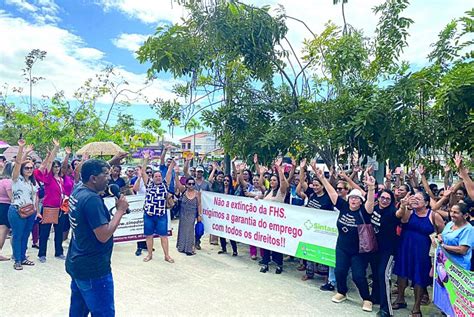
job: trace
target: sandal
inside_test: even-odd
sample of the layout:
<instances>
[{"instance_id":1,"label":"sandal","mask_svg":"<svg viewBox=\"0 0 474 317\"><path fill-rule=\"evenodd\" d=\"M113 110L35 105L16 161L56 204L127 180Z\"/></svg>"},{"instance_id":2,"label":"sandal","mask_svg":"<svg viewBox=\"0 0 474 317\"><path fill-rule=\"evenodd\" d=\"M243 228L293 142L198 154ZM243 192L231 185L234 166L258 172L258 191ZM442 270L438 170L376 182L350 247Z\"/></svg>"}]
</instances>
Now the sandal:
<instances>
[{"instance_id":1,"label":"sandal","mask_svg":"<svg viewBox=\"0 0 474 317\"><path fill-rule=\"evenodd\" d=\"M298 271L302 271L306 270L306 266L302 264L298 266L297 269Z\"/></svg>"},{"instance_id":2,"label":"sandal","mask_svg":"<svg viewBox=\"0 0 474 317\"><path fill-rule=\"evenodd\" d=\"M305 274L306 275L303 275L301 279L303 280L301 281L306 281L310 279L313 279L313 277L311 277Z\"/></svg>"},{"instance_id":3,"label":"sandal","mask_svg":"<svg viewBox=\"0 0 474 317\"><path fill-rule=\"evenodd\" d=\"M142 260L145 262L150 262L148 261L152 260L152 256L149 255L147 256Z\"/></svg>"},{"instance_id":4,"label":"sandal","mask_svg":"<svg viewBox=\"0 0 474 317\"><path fill-rule=\"evenodd\" d=\"M10 259L10 258L0 255L0 261L9 261Z\"/></svg>"},{"instance_id":5,"label":"sandal","mask_svg":"<svg viewBox=\"0 0 474 317\"><path fill-rule=\"evenodd\" d=\"M395 303L392 304L392 309L395 310L406 308L407 308L407 304L406 302L400 303L395 302Z\"/></svg>"},{"instance_id":6,"label":"sandal","mask_svg":"<svg viewBox=\"0 0 474 317\"><path fill-rule=\"evenodd\" d=\"M35 264L35 263L29 260L25 260L20 263L23 265L30 266L34 266Z\"/></svg>"},{"instance_id":7,"label":"sandal","mask_svg":"<svg viewBox=\"0 0 474 317\"><path fill-rule=\"evenodd\" d=\"M421 311L415 312L412 311L410 315L412 317L422 317L422 315Z\"/></svg>"},{"instance_id":8,"label":"sandal","mask_svg":"<svg viewBox=\"0 0 474 317\"><path fill-rule=\"evenodd\" d=\"M425 294L421 296L423 297L422 298L420 304L424 306L429 305L431 301L430 300L429 295Z\"/></svg>"},{"instance_id":9,"label":"sandal","mask_svg":"<svg viewBox=\"0 0 474 317\"><path fill-rule=\"evenodd\" d=\"M15 270L23 270L23 267L20 262L15 262L13 266Z\"/></svg>"},{"instance_id":10,"label":"sandal","mask_svg":"<svg viewBox=\"0 0 474 317\"><path fill-rule=\"evenodd\" d=\"M170 257L166 258L165 257L165 261L171 263L175 263L174 259L173 259Z\"/></svg>"}]
</instances>

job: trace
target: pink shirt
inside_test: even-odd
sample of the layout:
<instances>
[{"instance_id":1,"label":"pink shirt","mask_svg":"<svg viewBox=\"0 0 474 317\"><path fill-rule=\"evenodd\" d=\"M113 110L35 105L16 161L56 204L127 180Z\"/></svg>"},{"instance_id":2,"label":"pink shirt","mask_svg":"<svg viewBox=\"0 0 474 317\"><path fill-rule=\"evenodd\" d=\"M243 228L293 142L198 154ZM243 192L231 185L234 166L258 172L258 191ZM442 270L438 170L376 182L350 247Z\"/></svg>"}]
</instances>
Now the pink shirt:
<instances>
[{"instance_id":1,"label":"pink shirt","mask_svg":"<svg viewBox=\"0 0 474 317\"><path fill-rule=\"evenodd\" d=\"M64 194L68 196L70 196L72 193L74 185L74 177L69 175L65 175L63 178L64 186Z\"/></svg>"},{"instance_id":2,"label":"pink shirt","mask_svg":"<svg viewBox=\"0 0 474 317\"><path fill-rule=\"evenodd\" d=\"M10 179L3 179L1 180L0 181L0 203L5 204L11 204L11 200L7 193L7 191L12 191L12 180Z\"/></svg>"},{"instance_id":3,"label":"pink shirt","mask_svg":"<svg viewBox=\"0 0 474 317\"><path fill-rule=\"evenodd\" d=\"M44 182L44 187L45 195L43 201L43 205L47 207L61 207L64 188L63 179L61 178L56 179L53 175L52 171L48 173L43 173L39 170L35 170L35 177L40 181Z\"/></svg>"}]
</instances>

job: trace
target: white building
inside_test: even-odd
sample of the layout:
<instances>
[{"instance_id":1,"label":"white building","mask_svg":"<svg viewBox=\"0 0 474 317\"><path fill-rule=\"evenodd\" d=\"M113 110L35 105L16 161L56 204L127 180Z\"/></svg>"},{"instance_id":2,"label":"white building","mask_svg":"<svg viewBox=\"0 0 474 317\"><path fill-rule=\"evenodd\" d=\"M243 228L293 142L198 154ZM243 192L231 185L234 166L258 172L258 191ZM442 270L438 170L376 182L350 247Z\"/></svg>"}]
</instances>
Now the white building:
<instances>
[{"instance_id":1,"label":"white building","mask_svg":"<svg viewBox=\"0 0 474 317\"><path fill-rule=\"evenodd\" d=\"M209 132L201 132L186 137L179 140L181 144L181 149L183 152L187 151L200 153L198 154L202 155L208 153L214 150L219 146L216 139L214 135Z\"/></svg>"}]
</instances>

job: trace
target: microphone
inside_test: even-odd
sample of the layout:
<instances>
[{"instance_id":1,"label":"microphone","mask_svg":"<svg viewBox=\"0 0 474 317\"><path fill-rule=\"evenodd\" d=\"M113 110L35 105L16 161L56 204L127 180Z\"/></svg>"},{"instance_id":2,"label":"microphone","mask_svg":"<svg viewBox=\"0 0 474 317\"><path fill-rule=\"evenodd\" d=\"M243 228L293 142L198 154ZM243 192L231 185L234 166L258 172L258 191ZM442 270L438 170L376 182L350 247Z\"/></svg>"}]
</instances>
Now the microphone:
<instances>
[{"instance_id":1,"label":"microphone","mask_svg":"<svg viewBox=\"0 0 474 317\"><path fill-rule=\"evenodd\" d=\"M108 195L116 197L118 199L119 199L121 195L119 186L115 184L110 184L107 189L106 192ZM129 208L127 208L126 213L127 214L129 214L131 212Z\"/></svg>"}]
</instances>

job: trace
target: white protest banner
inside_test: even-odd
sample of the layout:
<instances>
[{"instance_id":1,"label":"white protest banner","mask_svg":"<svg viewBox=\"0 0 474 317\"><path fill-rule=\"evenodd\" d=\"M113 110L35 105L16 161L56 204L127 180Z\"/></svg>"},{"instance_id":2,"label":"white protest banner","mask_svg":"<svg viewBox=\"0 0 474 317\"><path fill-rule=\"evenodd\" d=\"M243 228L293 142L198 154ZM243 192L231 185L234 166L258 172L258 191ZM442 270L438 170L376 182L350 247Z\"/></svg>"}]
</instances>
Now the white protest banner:
<instances>
[{"instance_id":1,"label":"white protest banner","mask_svg":"<svg viewBox=\"0 0 474 317\"><path fill-rule=\"evenodd\" d=\"M337 229L336 224L338 213L333 211L329 211L291 205L243 197L220 194L202 191L203 222L206 232L218 236L304 259L331 266L335 266L335 248L337 236Z\"/></svg>"},{"instance_id":2,"label":"white protest banner","mask_svg":"<svg viewBox=\"0 0 474 317\"><path fill-rule=\"evenodd\" d=\"M114 242L118 243L134 241L145 241L144 230L144 214L143 210L145 195L131 195L126 197L129 204L130 214L124 214L118 227L114 234ZM115 211L115 197L109 197L104 199L106 207L114 213ZM172 231L170 215L170 211L167 212L168 220L168 234L171 235ZM158 235L154 236L158 238Z\"/></svg>"}]
</instances>

